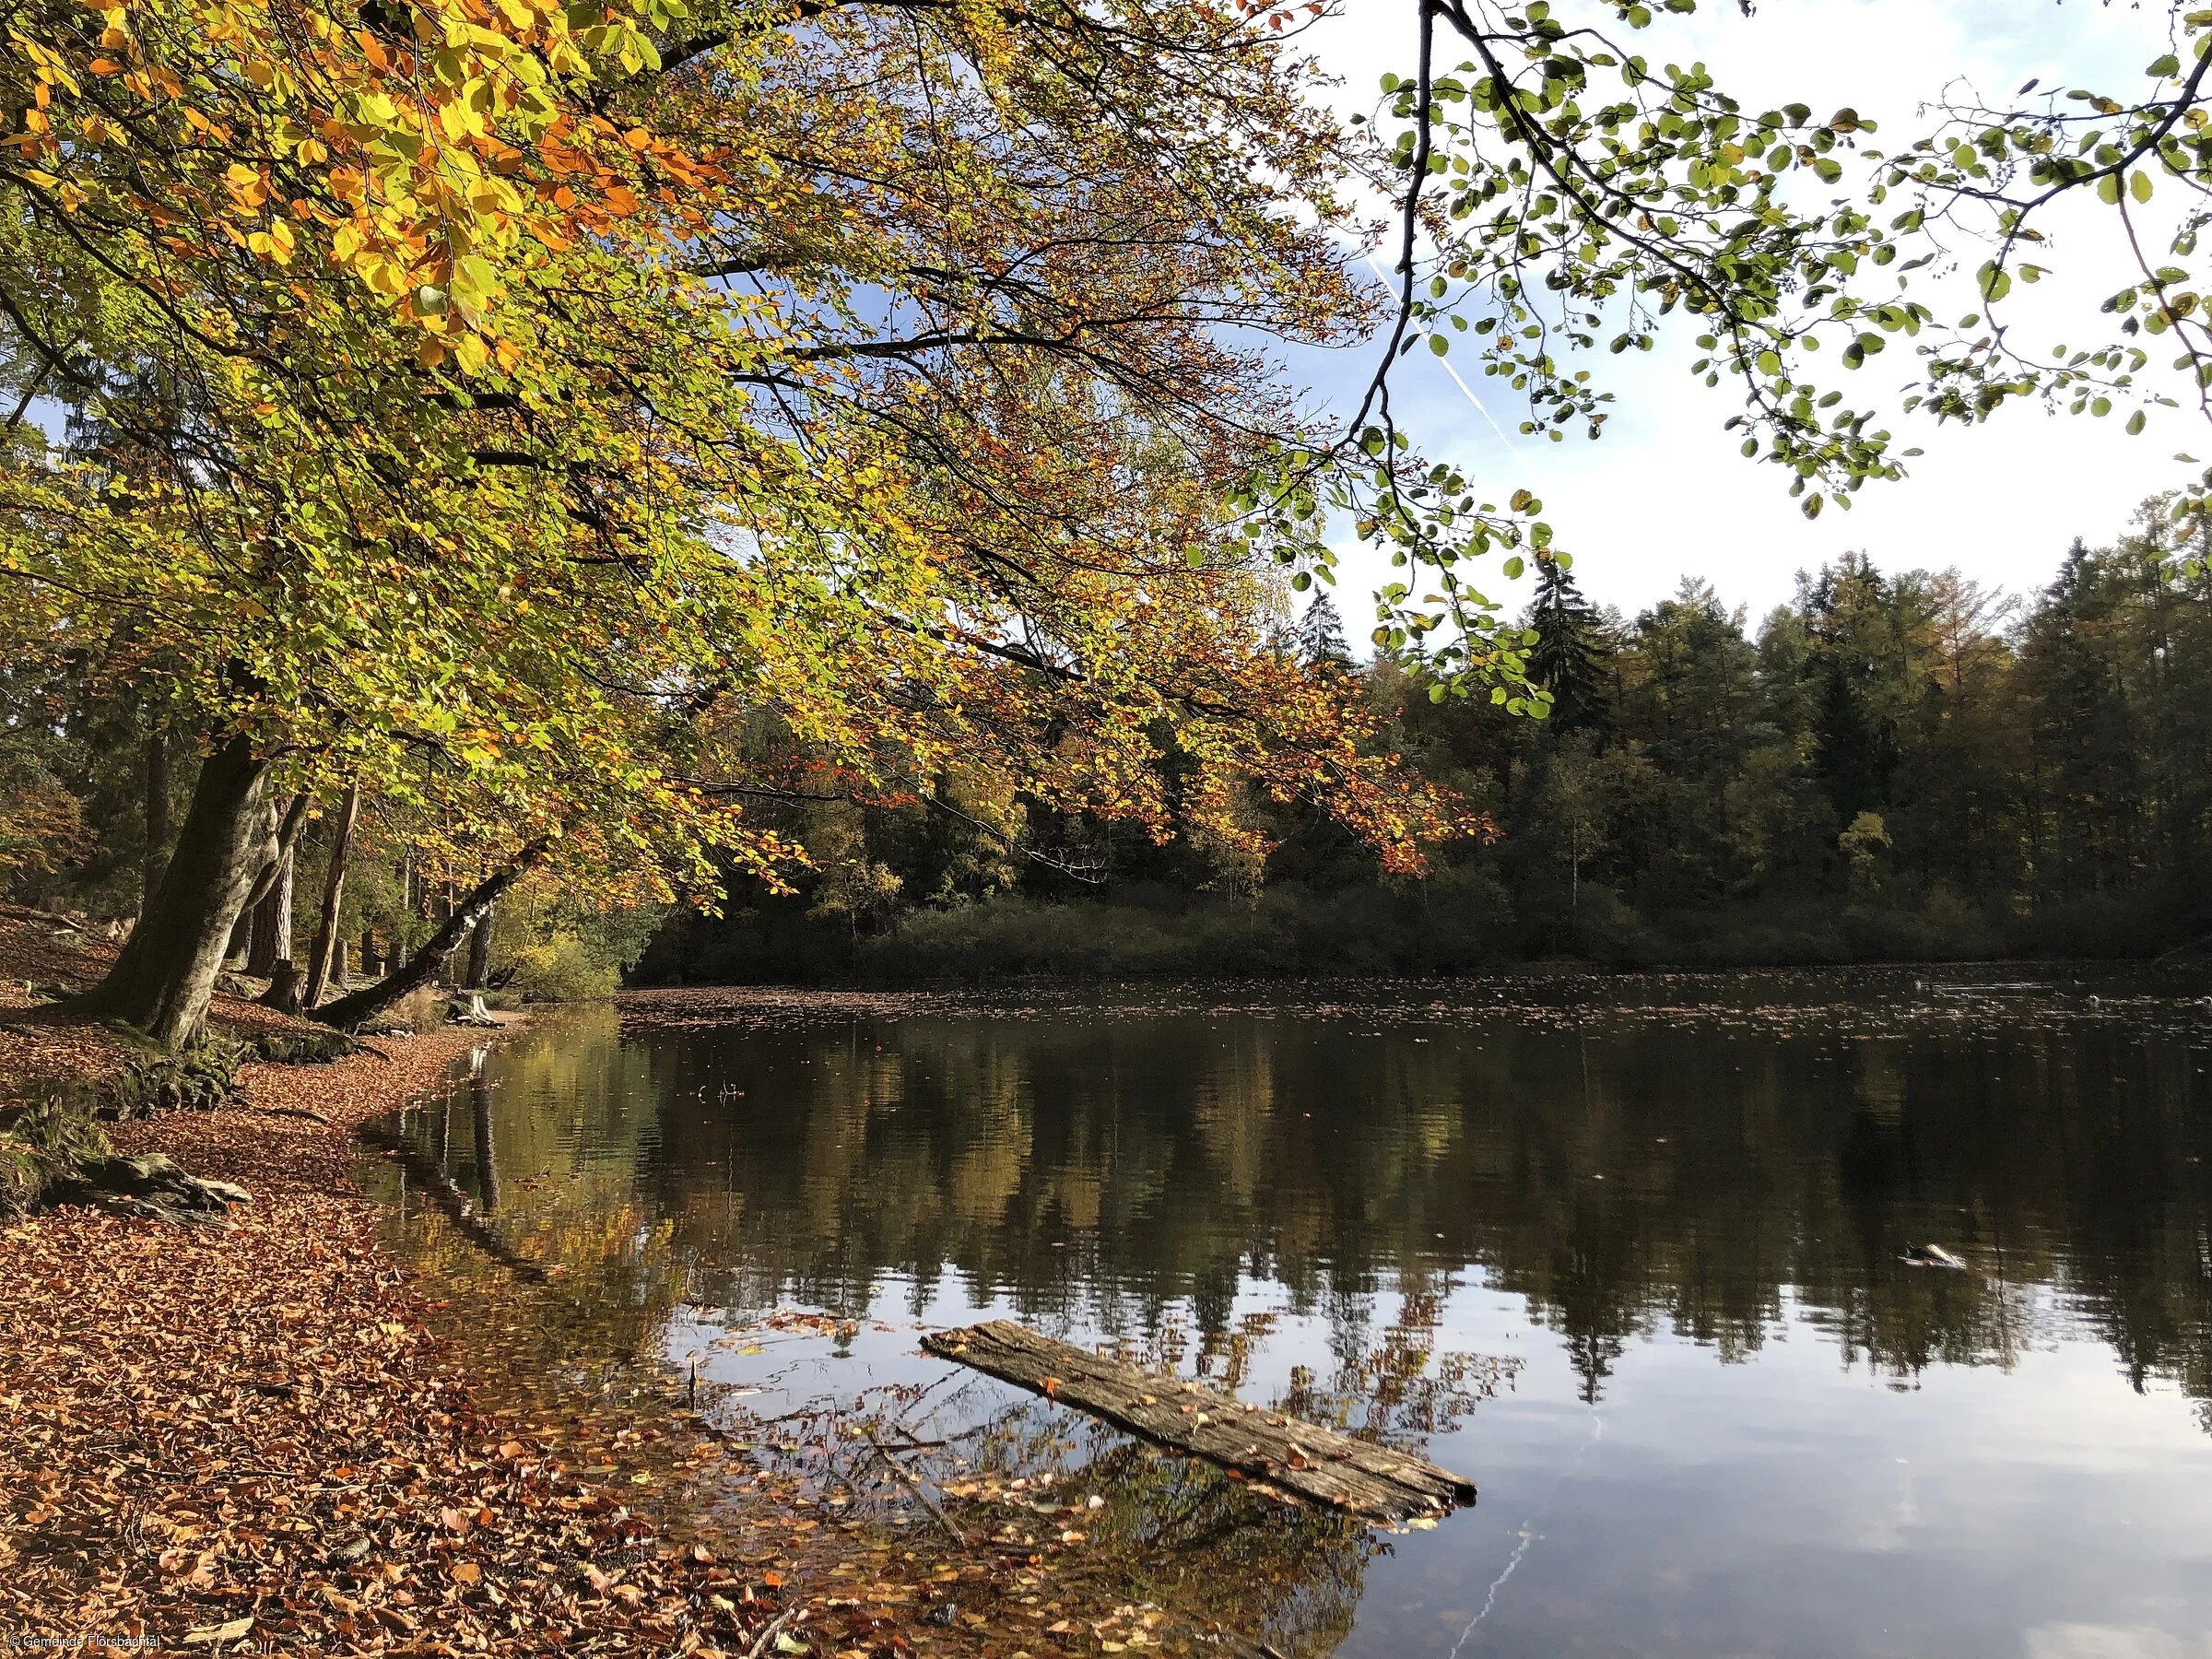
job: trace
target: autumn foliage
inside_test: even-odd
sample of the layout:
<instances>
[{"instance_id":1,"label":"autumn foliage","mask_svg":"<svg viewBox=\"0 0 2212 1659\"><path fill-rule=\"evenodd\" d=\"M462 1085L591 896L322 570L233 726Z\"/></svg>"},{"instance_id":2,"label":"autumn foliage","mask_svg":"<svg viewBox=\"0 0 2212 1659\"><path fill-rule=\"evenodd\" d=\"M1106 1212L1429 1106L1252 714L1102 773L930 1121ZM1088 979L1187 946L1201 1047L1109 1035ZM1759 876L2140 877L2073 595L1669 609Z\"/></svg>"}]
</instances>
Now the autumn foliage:
<instances>
[{"instance_id":1,"label":"autumn foliage","mask_svg":"<svg viewBox=\"0 0 2212 1659\"><path fill-rule=\"evenodd\" d=\"M1312 795L1407 869L1424 839L1463 828L1452 806L1374 752L1359 706L1266 645L1279 556L1235 495L1302 438L1303 416L1265 356L1270 341L1350 339L1373 320L1342 267L1344 141L1302 95L1311 72L1266 19L1187 1L1011 14L974 7L385 6L162 4L41 7L11 28L0 302L24 395L67 410L68 442L20 423L0 484L0 558L10 635L250 748L216 815L241 821L301 791L314 810L352 780L422 825L423 855L464 885L543 846L565 880L711 891L710 848L771 877L793 850L742 817L747 795L791 783L750 771L763 721L806 757L807 789L924 799L951 756L1056 807L1241 836L1240 792ZM167 1029L198 994L147 992L155 965L224 930L251 889L235 858L201 896L175 892L126 955L118 1013Z\"/></svg>"}]
</instances>

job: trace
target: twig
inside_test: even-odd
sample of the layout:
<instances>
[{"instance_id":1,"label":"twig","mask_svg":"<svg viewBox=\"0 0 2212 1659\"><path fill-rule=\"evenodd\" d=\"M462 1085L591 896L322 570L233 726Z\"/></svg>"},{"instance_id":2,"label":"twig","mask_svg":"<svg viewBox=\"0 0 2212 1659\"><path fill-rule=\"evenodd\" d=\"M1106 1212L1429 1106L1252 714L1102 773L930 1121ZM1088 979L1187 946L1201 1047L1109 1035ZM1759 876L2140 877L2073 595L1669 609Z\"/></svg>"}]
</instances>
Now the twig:
<instances>
[{"instance_id":1,"label":"twig","mask_svg":"<svg viewBox=\"0 0 2212 1659\"><path fill-rule=\"evenodd\" d=\"M876 1436L872 1430L864 1429L863 1432L876 1451L894 1472L911 1487L922 1503L959 1546L965 1548L970 1541L935 1499L930 1496L920 1478L905 1466Z\"/></svg>"},{"instance_id":2,"label":"twig","mask_svg":"<svg viewBox=\"0 0 2212 1659\"><path fill-rule=\"evenodd\" d=\"M746 1654L745 1659L761 1659L771 1642L782 1628L795 1618L800 1609L794 1607L781 1613L760 1630Z\"/></svg>"}]
</instances>

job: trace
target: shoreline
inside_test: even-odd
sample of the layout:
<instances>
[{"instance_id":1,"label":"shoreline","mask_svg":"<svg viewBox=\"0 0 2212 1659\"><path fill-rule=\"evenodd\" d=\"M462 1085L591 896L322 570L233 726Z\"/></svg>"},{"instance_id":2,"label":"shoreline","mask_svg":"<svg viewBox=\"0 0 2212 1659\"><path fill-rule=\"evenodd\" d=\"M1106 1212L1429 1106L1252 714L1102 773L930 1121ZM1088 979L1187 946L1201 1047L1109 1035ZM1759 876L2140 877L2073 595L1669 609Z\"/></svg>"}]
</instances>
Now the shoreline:
<instances>
[{"instance_id":1,"label":"shoreline","mask_svg":"<svg viewBox=\"0 0 2212 1659\"><path fill-rule=\"evenodd\" d=\"M118 1154L167 1153L194 1174L238 1182L254 1195L223 1227L186 1228L65 1204L0 1226L0 1648L60 1643L89 1653L651 1653L713 1659L908 1654L1039 1659L1144 1649L1243 1659L1267 1651L1221 1629L1132 1604L1122 1573L1062 1544L985 1528L958 1545L861 1524L805 1472L750 1458L747 1419L634 1405L613 1415L567 1413L547 1390L514 1389L479 1335L532 1313L523 1287L442 1300L434 1277L387 1246L392 1211L357 1182L359 1124L434 1091L468 1050L521 1034L512 1017L501 1030L441 1029L320 1064L246 1063L238 1074L250 1105L106 1124ZM0 1083L23 1087L74 1055L84 1077L119 1071L123 1052L98 1027L16 1024L0 1032ZM216 1023L253 1027L267 1013L224 998Z\"/></svg>"},{"instance_id":2,"label":"shoreline","mask_svg":"<svg viewBox=\"0 0 2212 1659\"><path fill-rule=\"evenodd\" d=\"M602 1483L577 1481L539 1435L478 1401L457 1346L432 1331L424 1289L379 1239L384 1213L354 1180L357 1126L437 1087L457 1056L506 1033L452 1029L366 1043L362 1052L324 1065L246 1064L239 1074L250 1105L108 1124L118 1153L166 1152L195 1174L239 1182L254 1194L226 1228L187 1229L60 1205L0 1229L0 1646L62 1641L93 1651L537 1653L555 1647L712 1653L745 1646L753 1619L722 1614L743 1587L702 1550L677 1555ZM77 1053L88 1077L111 1069L113 1046L96 1027L29 1029L27 1046L41 1059ZM26 1067L20 1041L0 1062L12 1084L53 1073Z\"/></svg>"}]
</instances>

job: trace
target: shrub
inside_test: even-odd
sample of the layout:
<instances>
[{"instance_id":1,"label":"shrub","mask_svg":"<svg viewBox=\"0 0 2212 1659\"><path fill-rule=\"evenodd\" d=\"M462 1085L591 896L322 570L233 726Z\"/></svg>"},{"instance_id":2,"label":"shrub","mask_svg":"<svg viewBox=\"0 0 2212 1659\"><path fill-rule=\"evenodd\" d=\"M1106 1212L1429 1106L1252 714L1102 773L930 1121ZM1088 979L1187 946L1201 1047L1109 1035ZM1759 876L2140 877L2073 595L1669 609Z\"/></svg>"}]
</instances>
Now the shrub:
<instances>
[{"instance_id":1,"label":"shrub","mask_svg":"<svg viewBox=\"0 0 2212 1659\"><path fill-rule=\"evenodd\" d=\"M617 987L619 976L618 965L604 960L578 935L558 932L547 938L517 947L507 959L514 973L510 987L529 1002L559 1002L586 1000L609 995Z\"/></svg>"}]
</instances>

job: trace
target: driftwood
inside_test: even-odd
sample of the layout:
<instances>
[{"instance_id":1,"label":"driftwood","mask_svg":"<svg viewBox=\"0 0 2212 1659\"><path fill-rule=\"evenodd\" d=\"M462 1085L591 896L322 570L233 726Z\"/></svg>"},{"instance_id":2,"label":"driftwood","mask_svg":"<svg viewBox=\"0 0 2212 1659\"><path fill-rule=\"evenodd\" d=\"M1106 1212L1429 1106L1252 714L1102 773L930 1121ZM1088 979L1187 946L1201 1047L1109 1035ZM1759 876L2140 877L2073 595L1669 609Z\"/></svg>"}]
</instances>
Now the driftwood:
<instances>
[{"instance_id":1,"label":"driftwood","mask_svg":"<svg viewBox=\"0 0 2212 1659\"><path fill-rule=\"evenodd\" d=\"M1362 1515L1396 1521L1441 1513L1476 1499L1474 1483L1425 1461L1280 1414L1260 1410L1191 1382L1154 1376L1133 1366L1047 1338L1012 1322L996 1321L924 1337L924 1349L1095 1415L1133 1434L1207 1460L1298 1497Z\"/></svg>"}]
</instances>

